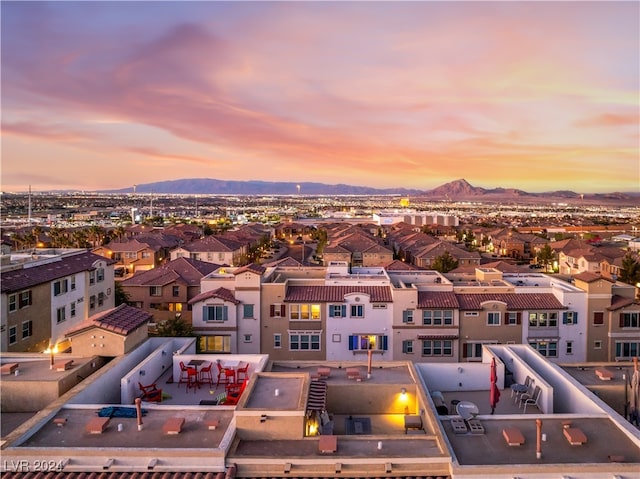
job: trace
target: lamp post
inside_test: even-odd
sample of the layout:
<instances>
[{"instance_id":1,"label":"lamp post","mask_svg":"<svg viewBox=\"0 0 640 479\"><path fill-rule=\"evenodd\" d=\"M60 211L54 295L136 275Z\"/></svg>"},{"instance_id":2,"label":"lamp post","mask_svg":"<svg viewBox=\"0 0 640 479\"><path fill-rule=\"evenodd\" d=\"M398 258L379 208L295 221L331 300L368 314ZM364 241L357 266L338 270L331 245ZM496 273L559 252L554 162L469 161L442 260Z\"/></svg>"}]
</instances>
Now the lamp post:
<instances>
[{"instance_id":1,"label":"lamp post","mask_svg":"<svg viewBox=\"0 0 640 479\"><path fill-rule=\"evenodd\" d=\"M54 346L50 343L49 347L50 359L50 369L53 370L54 368Z\"/></svg>"}]
</instances>

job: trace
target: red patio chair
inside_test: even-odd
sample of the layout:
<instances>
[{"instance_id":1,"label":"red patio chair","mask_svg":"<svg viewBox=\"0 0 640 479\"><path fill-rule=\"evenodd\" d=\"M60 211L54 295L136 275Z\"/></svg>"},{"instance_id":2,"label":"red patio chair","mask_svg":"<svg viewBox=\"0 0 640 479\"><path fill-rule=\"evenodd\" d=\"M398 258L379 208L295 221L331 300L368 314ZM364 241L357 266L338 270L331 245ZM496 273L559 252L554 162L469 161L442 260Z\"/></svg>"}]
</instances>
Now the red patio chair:
<instances>
[{"instance_id":1,"label":"red patio chair","mask_svg":"<svg viewBox=\"0 0 640 479\"><path fill-rule=\"evenodd\" d=\"M210 363L206 366L201 368L199 372L199 380L201 384L207 383L211 386L213 385L212 368L212 363Z\"/></svg>"},{"instance_id":2,"label":"red patio chair","mask_svg":"<svg viewBox=\"0 0 640 479\"><path fill-rule=\"evenodd\" d=\"M156 384L154 383L150 385L146 386L139 382L139 387L142 393L141 400L148 402L162 402L162 389L158 389Z\"/></svg>"},{"instance_id":3,"label":"red patio chair","mask_svg":"<svg viewBox=\"0 0 640 479\"><path fill-rule=\"evenodd\" d=\"M239 383L243 381L249 377L248 373L249 363L246 363L246 365L242 367L238 367L237 371L236 372L236 381Z\"/></svg>"}]
</instances>

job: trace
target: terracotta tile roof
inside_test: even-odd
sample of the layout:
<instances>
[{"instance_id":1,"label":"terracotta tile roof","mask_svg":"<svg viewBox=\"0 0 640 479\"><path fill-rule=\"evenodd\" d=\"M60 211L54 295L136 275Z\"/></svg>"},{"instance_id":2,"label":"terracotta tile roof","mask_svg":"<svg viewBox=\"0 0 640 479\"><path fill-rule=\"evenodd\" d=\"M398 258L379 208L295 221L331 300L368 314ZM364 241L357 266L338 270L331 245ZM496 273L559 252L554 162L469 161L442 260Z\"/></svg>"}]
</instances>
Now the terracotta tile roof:
<instances>
[{"instance_id":1,"label":"terracotta tile roof","mask_svg":"<svg viewBox=\"0 0 640 479\"><path fill-rule=\"evenodd\" d=\"M284 301L287 302L343 302L346 294L359 293L369 295L371 302L393 302L390 286L289 286Z\"/></svg>"},{"instance_id":2,"label":"terracotta tile roof","mask_svg":"<svg viewBox=\"0 0 640 479\"><path fill-rule=\"evenodd\" d=\"M401 271L416 270L420 269L415 266L399 260L395 260L390 263L384 266L385 270L390 271Z\"/></svg>"},{"instance_id":3,"label":"terracotta tile roof","mask_svg":"<svg viewBox=\"0 0 640 479\"><path fill-rule=\"evenodd\" d=\"M102 329L108 330L125 336L134 331L152 319L152 314L141 309L124 304L117 307L97 314L82 323L77 327L66 333L66 336L72 336L90 328L96 327Z\"/></svg>"},{"instance_id":4,"label":"terracotta tile roof","mask_svg":"<svg viewBox=\"0 0 640 479\"><path fill-rule=\"evenodd\" d=\"M588 272L585 271L574 275L573 278L587 283L591 283L601 279L604 280L612 282L609 279L604 277L599 274Z\"/></svg>"},{"instance_id":5,"label":"terracotta tile roof","mask_svg":"<svg viewBox=\"0 0 640 479\"><path fill-rule=\"evenodd\" d=\"M626 307L636 303L633 298L624 297L617 295L613 295L611 300L611 304L608 309L612 311Z\"/></svg>"},{"instance_id":6,"label":"terracotta tile roof","mask_svg":"<svg viewBox=\"0 0 640 479\"><path fill-rule=\"evenodd\" d=\"M18 291L84 271L89 271L95 269L94 264L97 261L105 261L108 266L116 262L108 259L88 251L64 257L46 264L0 273L1 289L2 293L8 293Z\"/></svg>"},{"instance_id":7,"label":"terracotta tile roof","mask_svg":"<svg viewBox=\"0 0 640 479\"><path fill-rule=\"evenodd\" d=\"M553 294L549 293L526 293L520 294L498 293L489 293L487 294L455 294L462 310L477 310L482 309L482 303L489 301L498 301L506 303L508 309L512 311L517 310L555 310L568 309L561 302L557 300Z\"/></svg>"},{"instance_id":8,"label":"terracotta tile roof","mask_svg":"<svg viewBox=\"0 0 640 479\"><path fill-rule=\"evenodd\" d=\"M240 250L242 248L242 244L236 241L219 236L208 236L206 237L188 244L182 245L182 249L192 252L232 252Z\"/></svg>"},{"instance_id":9,"label":"terracotta tile roof","mask_svg":"<svg viewBox=\"0 0 640 479\"><path fill-rule=\"evenodd\" d=\"M236 270L235 270L233 274L236 275L240 274L246 271L250 271L259 275L262 275L266 270L267 269L260 265L255 263L251 263L251 264L241 267Z\"/></svg>"},{"instance_id":10,"label":"terracotta tile roof","mask_svg":"<svg viewBox=\"0 0 640 479\"><path fill-rule=\"evenodd\" d=\"M190 304L194 304L198 302L203 301L210 298L219 298L226 302L230 302L236 305L240 303L235 297L233 292L229 289L222 287L217 288L217 289L205 292L198 295L187 302Z\"/></svg>"},{"instance_id":11,"label":"terracotta tile roof","mask_svg":"<svg viewBox=\"0 0 640 479\"><path fill-rule=\"evenodd\" d=\"M227 473L223 472L154 472L150 471L142 472L120 472L110 471L88 472L68 472L60 471L58 472L3 472L2 479L225 479ZM297 479L292 477L291 479Z\"/></svg>"},{"instance_id":12,"label":"terracotta tile roof","mask_svg":"<svg viewBox=\"0 0 640 479\"><path fill-rule=\"evenodd\" d=\"M453 292L441 292L419 291L418 294L418 301L417 308L422 309L456 309L460 307L457 299L457 295Z\"/></svg>"},{"instance_id":13,"label":"terracotta tile roof","mask_svg":"<svg viewBox=\"0 0 640 479\"><path fill-rule=\"evenodd\" d=\"M185 284L192 286L199 286L201 278L216 270L220 265L208 262L182 257L180 257L161 266L153 269L136 273L134 276L122 281L122 286L159 286L168 284L180 280Z\"/></svg>"}]
</instances>

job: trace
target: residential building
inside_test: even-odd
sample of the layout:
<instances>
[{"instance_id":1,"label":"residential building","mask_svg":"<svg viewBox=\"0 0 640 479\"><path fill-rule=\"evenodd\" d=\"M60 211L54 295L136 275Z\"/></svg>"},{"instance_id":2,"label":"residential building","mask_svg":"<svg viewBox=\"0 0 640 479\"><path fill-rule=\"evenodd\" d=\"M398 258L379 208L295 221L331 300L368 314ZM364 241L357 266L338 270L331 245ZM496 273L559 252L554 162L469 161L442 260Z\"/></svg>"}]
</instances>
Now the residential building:
<instances>
[{"instance_id":1,"label":"residential building","mask_svg":"<svg viewBox=\"0 0 640 479\"><path fill-rule=\"evenodd\" d=\"M138 272L120 283L123 290L128 296L130 304L154 314L154 321L159 322L174 317L178 313L186 322L191 323L191 309L188 302L200 293L200 284L203 277L217 269L220 266L213 263L188 258L180 257L151 270Z\"/></svg>"},{"instance_id":2,"label":"residential building","mask_svg":"<svg viewBox=\"0 0 640 479\"><path fill-rule=\"evenodd\" d=\"M107 258L112 259L116 262L115 270L120 271L119 276L130 275L138 271L146 271L159 266L168 260L170 251L178 246L179 241L176 237L159 234L147 234L143 235L138 235L132 238L111 242L106 245L95 248L93 252Z\"/></svg>"},{"instance_id":3,"label":"residential building","mask_svg":"<svg viewBox=\"0 0 640 479\"><path fill-rule=\"evenodd\" d=\"M222 264L232 266L239 264L248 251L248 245L237 242L238 241L228 239L223 236L217 236L211 235L187 244L184 244L177 248L171 251L170 258L173 260L179 257L185 257L217 264Z\"/></svg>"},{"instance_id":4,"label":"residential building","mask_svg":"<svg viewBox=\"0 0 640 479\"><path fill-rule=\"evenodd\" d=\"M114 278L113 261L85 250L37 250L34 254L20 262L5 266L0 274L2 294L2 322L1 351L42 351L64 337L65 332L74 327L90 316L114 307Z\"/></svg>"}]
</instances>

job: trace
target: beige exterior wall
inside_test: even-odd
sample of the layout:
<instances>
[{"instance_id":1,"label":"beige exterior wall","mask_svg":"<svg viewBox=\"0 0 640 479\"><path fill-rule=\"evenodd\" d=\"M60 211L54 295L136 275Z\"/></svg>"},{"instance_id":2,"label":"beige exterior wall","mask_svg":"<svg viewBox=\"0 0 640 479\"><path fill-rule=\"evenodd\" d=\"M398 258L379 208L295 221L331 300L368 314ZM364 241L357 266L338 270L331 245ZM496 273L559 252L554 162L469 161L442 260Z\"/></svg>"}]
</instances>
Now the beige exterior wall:
<instances>
[{"instance_id":1,"label":"beige exterior wall","mask_svg":"<svg viewBox=\"0 0 640 479\"><path fill-rule=\"evenodd\" d=\"M587 357L587 361L606 362L612 358L612 353L610 349L609 335L611 319L608 308L611 306L612 283L608 280L600 279L590 282L582 281L576 278L575 281L575 286L587 292ZM603 318L602 324L595 324L595 316L601 314Z\"/></svg>"},{"instance_id":2,"label":"beige exterior wall","mask_svg":"<svg viewBox=\"0 0 640 479\"><path fill-rule=\"evenodd\" d=\"M3 319L6 318L6 330L2 333L6 339L6 352L42 352L48 347L51 334L51 283L47 282L9 295L3 295L2 313ZM20 292L31 290L31 304L22 308L19 307ZM23 325L26 321L31 321L32 334L29 338L22 339ZM17 307L16 311L8 312L8 299L12 294L16 294ZM17 341L13 344L9 344L9 338L10 328L15 326L17 334Z\"/></svg>"},{"instance_id":3,"label":"beige exterior wall","mask_svg":"<svg viewBox=\"0 0 640 479\"><path fill-rule=\"evenodd\" d=\"M327 253L326 250L323 254L323 263L325 266L328 265L332 262L344 262L351 263L351 253Z\"/></svg>"},{"instance_id":4,"label":"beige exterior wall","mask_svg":"<svg viewBox=\"0 0 640 479\"><path fill-rule=\"evenodd\" d=\"M472 316L464 313L476 313L476 311L459 311L460 329L460 360L467 360L471 358L467 357L463 358L465 344L470 343L492 343L505 344L509 342L522 343L522 324L525 320L525 312L521 314L521 324L511 325L506 324L507 312L507 308L506 304L498 301L489 301L483 304L482 310L477 311L478 316ZM500 313L500 325L488 325L488 319L489 313L496 313Z\"/></svg>"},{"instance_id":5,"label":"beige exterior wall","mask_svg":"<svg viewBox=\"0 0 640 479\"><path fill-rule=\"evenodd\" d=\"M161 296L150 296L150 286L129 286L122 284L122 288L127 294L131 303L137 307L146 311L152 314L155 322L160 322L174 317L178 312L187 323L191 323L192 316L187 304L188 300L199 294L199 287L189 287L185 284L181 282L172 282L161 287ZM178 296L173 296L173 287L178 286ZM152 309L151 304L160 305Z\"/></svg>"},{"instance_id":6,"label":"beige exterior wall","mask_svg":"<svg viewBox=\"0 0 640 479\"><path fill-rule=\"evenodd\" d=\"M84 357L99 356L119 356L128 353L148 338L148 329L145 324L128 335L124 336L96 327L80 332L71 336L72 340L72 348L73 354Z\"/></svg>"},{"instance_id":7,"label":"beige exterior wall","mask_svg":"<svg viewBox=\"0 0 640 479\"><path fill-rule=\"evenodd\" d=\"M640 327L621 327L621 318L624 313L635 313L640 314L640 305L635 304L615 310L610 312L609 331L607 348L609 352L609 356L608 361L617 361L622 360L629 361L633 358L627 354L626 358L622 356L618 357L617 352L616 343L640 343Z\"/></svg>"},{"instance_id":8,"label":"beige exterior wall","mask_svg":"<svg viewBox=\"0 0 640 479\"><path fill-rule=\"evenodd\" d=\"M364 267L375 266L382 266L391 263L393 260L393 253L390 251L387 253L378 252L374 253L363 253L362 258L362 262Z\"/></svg>"}]
</instances>

